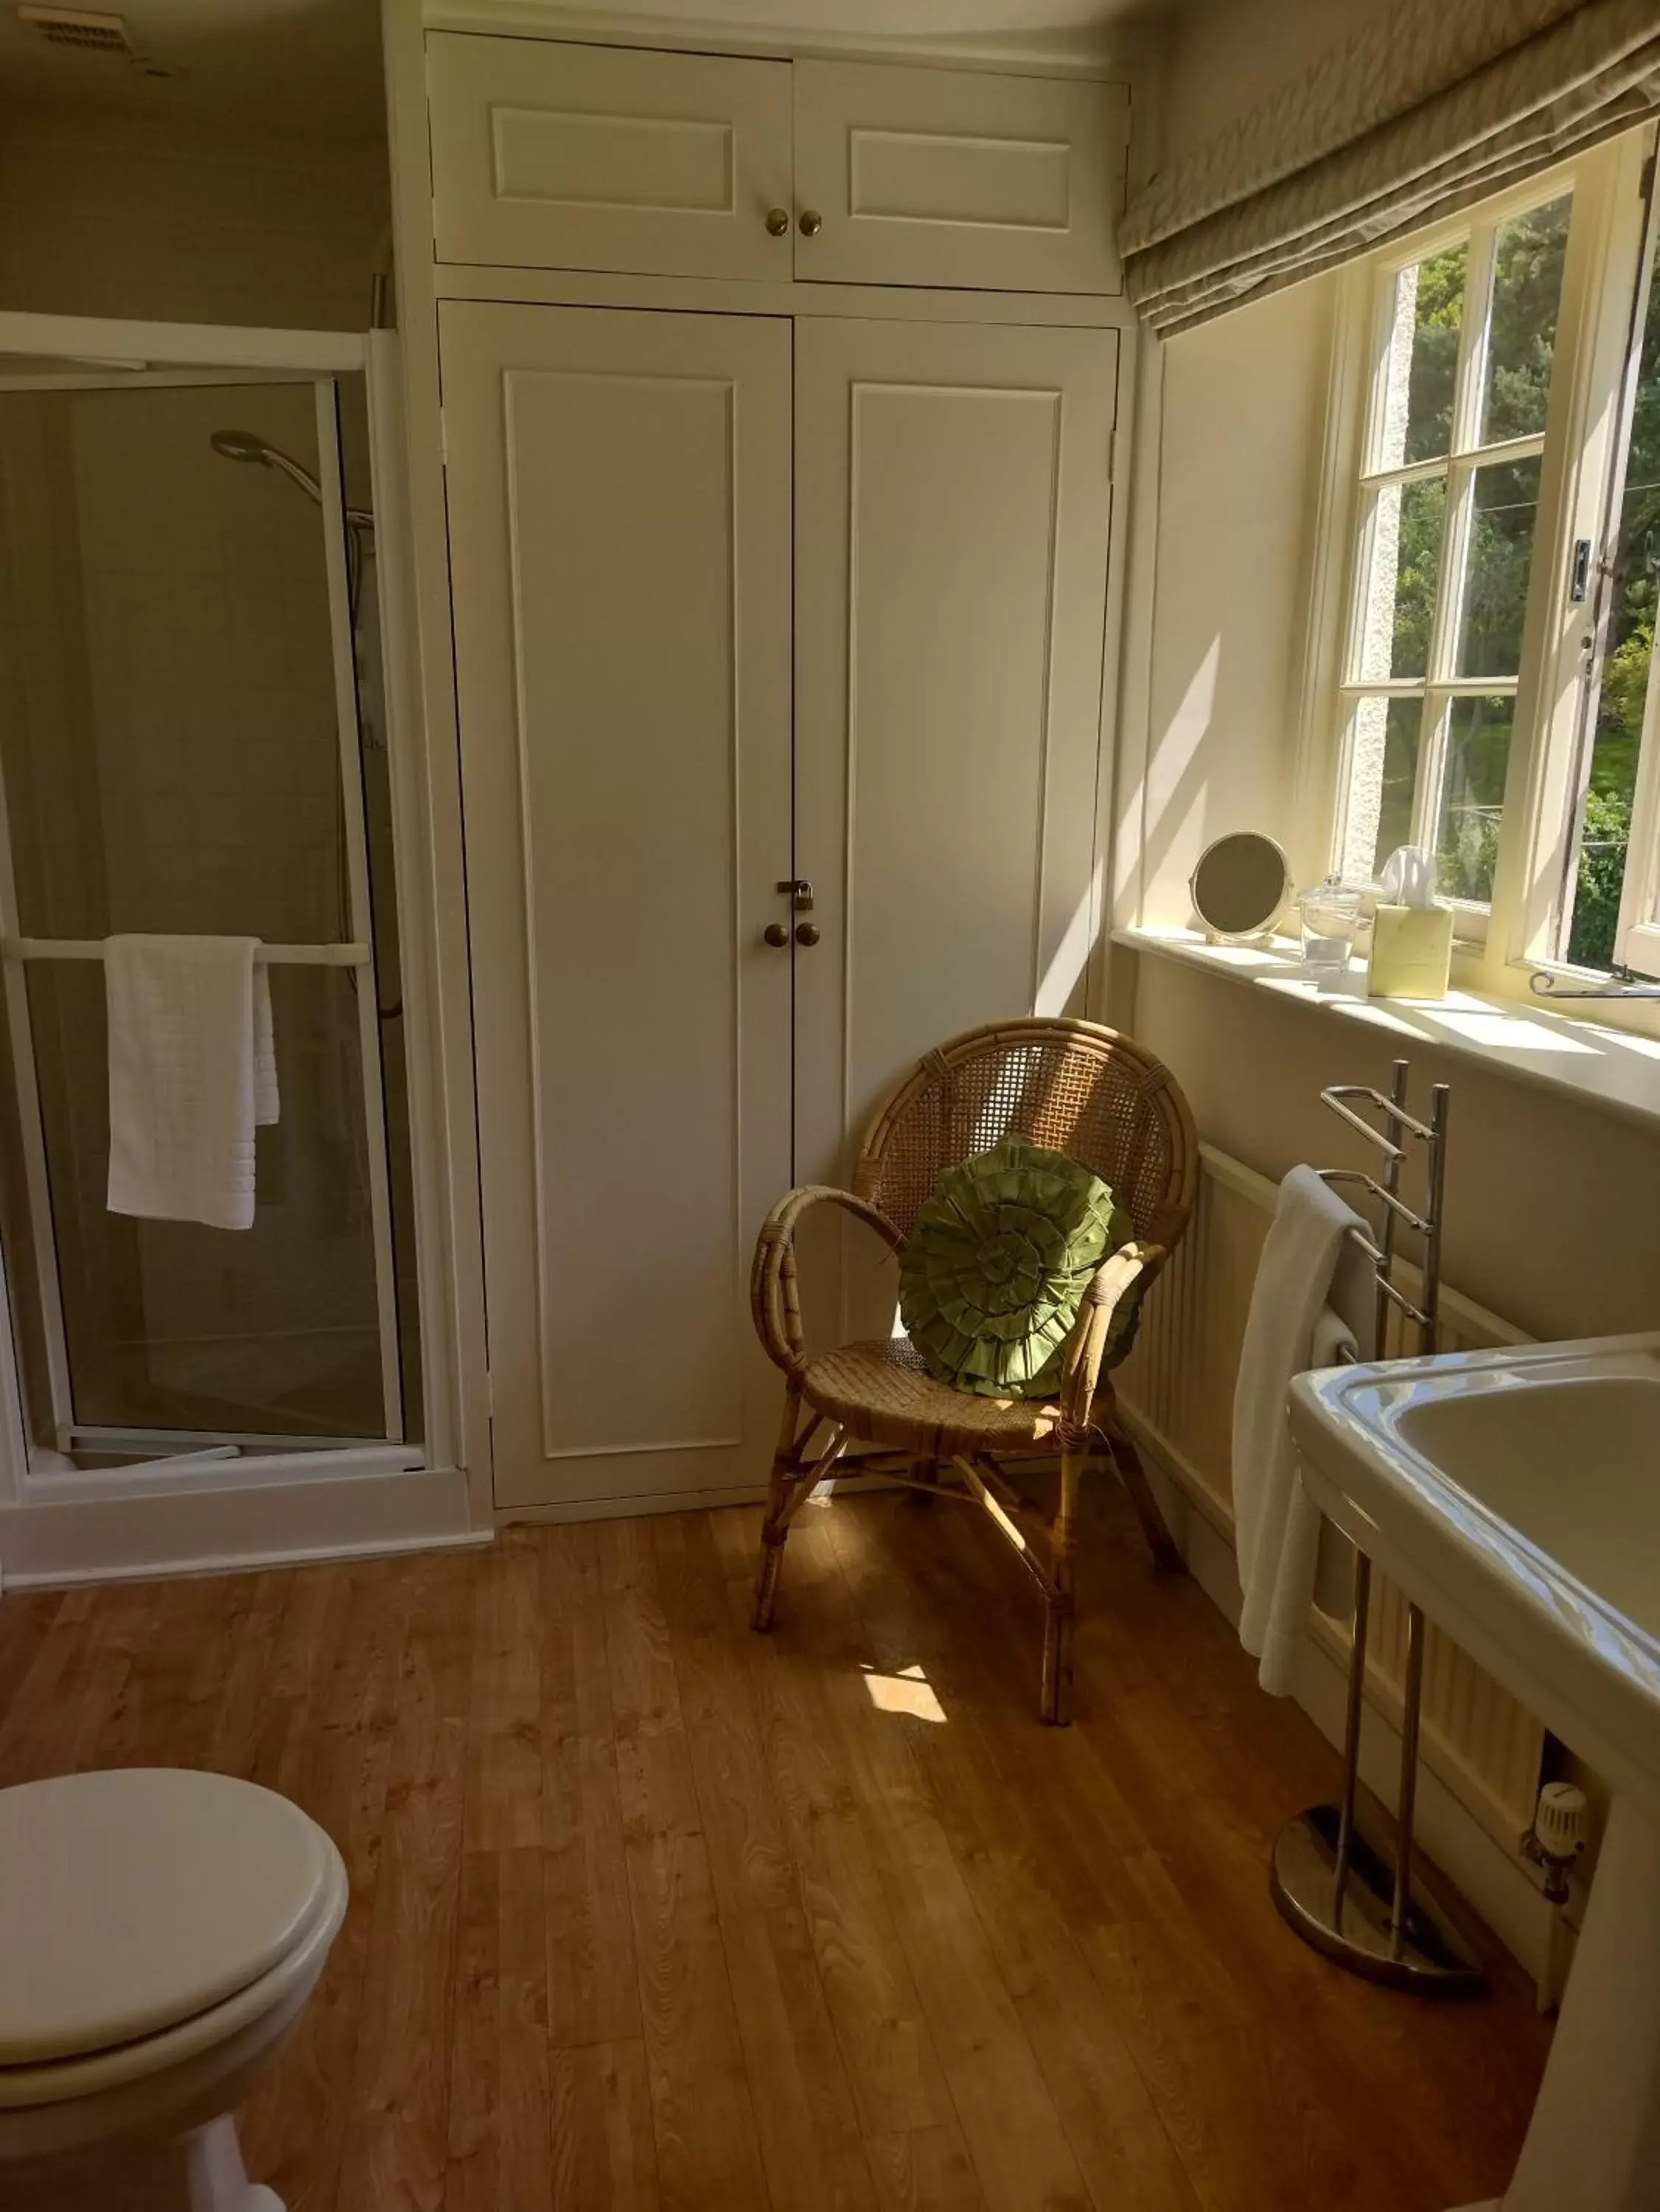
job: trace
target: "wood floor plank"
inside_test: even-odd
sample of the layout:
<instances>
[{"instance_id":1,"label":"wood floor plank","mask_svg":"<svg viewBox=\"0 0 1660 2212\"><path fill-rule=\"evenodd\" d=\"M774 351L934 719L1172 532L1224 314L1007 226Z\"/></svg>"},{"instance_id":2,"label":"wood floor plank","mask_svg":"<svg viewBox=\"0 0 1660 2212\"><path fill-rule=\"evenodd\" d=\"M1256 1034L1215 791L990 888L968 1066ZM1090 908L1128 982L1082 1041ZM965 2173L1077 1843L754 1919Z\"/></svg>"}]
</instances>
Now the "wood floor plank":
<instances>
[{"instance_id":1,"label":"wood floor plank","mask_svg":"<svg viewBox=\"0 0 1660 2212\"><path fill-rule=\"evenodd\" d=\"M221 1772L245 1777L252 1767L258 1740L264 1696L288 1604L297 1586L293 1573L275 1570L239 1579L236 1607L225 1629L225 1646L212 1655L221 1666L221 1686L204 1750L204 1764ZM378 1590L385 1585L385 1577L376 1577L368 1588Z\"/></svg>"},{"instance_id":2,"label":"wood floor plank","mask_svg":"<svg viewBox=\"0 0 1660 2212\"><path fill-rule=\"evenodd\" d=\"M653 2117L659 2196L668 2212L719 2204L737 2212L768 2205L749 2081L742 2055L672 1656L671 1641L658 1590L652 1537L649 1523L605 1523L600 1540L624 1840Z\"/></svg>"},{"instance_id":3,"label":"wood floor plank","mask_svg":"<svg viewBox=\"0 0 1660 2212\"><path fill-rule=\"evenodd\" d=\"M872 1698L858 1654L871 1649L868 1637L848 1632L852 1594L827 1579L800 1595L803 1626L826 1662L824 1711L839 1735L858 1802L875 1838L885 1887L969 2152L987 2197L1011 2207L1088 2208L1089 2194L996 1955L910 1748L910 1738L948 1724L891 1710ZM834 1535L822 1516L797 1539L805 1548L821 1545L834 1557Z\"/></svg>"},{"instance_id":4,"label":"wood floor plank","mask_svg":"<svg viewBox=\"0 0 1660 2212\"><path fill-rule=\"evenodd\" d=\"M773 2212L873 2212L872 2186L855 2108L828 2009L749 1691L748 1632L733 1624L707 1523L677 1516L661 1519L655 1529L660 1589L667 1617L730 1984Z\"/></svg>"},{"instance_id":5,"label":"wood floor plank","mask_svg":"<svg viewBox=\"0 0 1660 2212\"><path fill-rule=\"evenodd\" d=\"M1011 1778L994 1749L1007 1702L995 1673L977 1685L970 1670L942 1663L940 1630L918 1629L901 1559L890 1548L844 1541L852 1516L831 1521L830 1531L880 1665L898 1667L905 1652L921 1650L936 1676L951 1675L965 1693L948 1692L943 1722L908 1730L912 1755L918 1765L1093 2199L1097 2205L1131 2203L1141 2212L1195 2212L1197 2199L1125 2040L1116 2009L1091 1973L1074 1938L1064 1893L1051 1880L1051 1790L1039 1791ZM1024 1711L1011 1717L1009 1740L1047 1753L1051 1770L1065 1759L1069 1739L1033 1727ZM1093 1861L1095 1887L1121 1878L1122 1862L1099 1847Z\"/></svg>"},{"instance_id":6,"label":"wood floor plank","mask_svg":"<svg viewBox=\"0 0 1660 2212\"><path fill-rule=\"evenodd\" d=\"M549 2040L555 2051L639 2042L641 2028L633 1920L629 1899L597 1528L590 1523L540 1532L542 1781L542 1785Z\"/></svg>"},{"instance_id":7,"label":"wood floor plank","mask_svg":"<svg viewBox=\"0 0 1660 2212\"><path fill-rule=\"evenodd\" d=\"M346 1863L349 1887L346 1916L318 1990L298 2028L282 2069L262 2083L243 2118L246 2154L294 2212L330 2212L336 2202L351 2114L351 2092L369 1942L379 1874L386 1800L409 1620L408 1583L366 1565L331 1569L342 1633L324 1644L301 1703L291 1793L334 1839ZM257 1752L258 1731L242 1713L243 1689L235 1662L227 1672L226 1704L215 1725L215 1741Z\"/></svg>"},{"instance_id":8,"label":"wood floor plank","mask_svg":"<svg viewBox=\"0 0 1660 2212\"><path fill-rule=\"evenodd\" d=\"M985 2201L959 2129L951 2124L871 2138L869 2148L880 2212L983 2212Z\"/></svg>"},{"instance_id":9,"label":"wood floor plank","mask_svg":"<svg viewBox=\"0 0 1660 2212\"><path fill-rule=\"evenodd\" d=\"M544 1895L540 1847L463 1851L460 1874L444 2205L449 2212L546 2212L554 2205L554 2131L547 2027Z\"/></svg>"},{"instance_id":10,"label":"wood floor plank","mask_svg":"<svg viewBox=\"0 0 1660 2212\"><path fill-rule=\"evenodd\" d=\"M796 1863L798 1885L820 1977L863 2133L903 2134L954 2120L954 2107L893 1913L866 1817L857 1804L833 1718L825 1708L822 1670L791 1631L754 1640L750 1665L758 1715L779 1803ZM729 1618L748 1621L748 1565L753 1563L755 1517L715 1516L714 1529L727 1589ZM833 1562L806 1547L797 1562L798 1579L834 1570Z\"/></svg>"},{"instance_id":11,"label":"wood floor plank","mask_svg":"<svg viewBox=\"0 0 1660 2212\"><path fill-rule=\"evenodd\" d=\"M369 1938L347 2143L337 2201L344 2212L368 2204L409 2212L440 2212L445 2185L453 1976L470 1685L467 1650L476 1558L437 1555L411 1571L409 1631L401 1675L386 1796L386 1826Z\"/></svg>"},{"instance_id":12,"label":"wood floor plank","mask_svg":"<svg viewBox=\"0 0 1660 2212\"><path fill-rule=\"evenodd\" d=\"M554 2204L568 2212L657 2212L660 2203L647 2059L643 2040L593 2045L552 2052L550 2066Z\"/></svg>"},{"instance_id":13,"label":"wood floor plank","mask_svg":"<svg viewBox=\"0 0 1660 2212\"><path fill-rule=\"evenodd\" d=\"M466 1850L503 1851L539 1845L542 1831L542 1658L540 1626L541 1570L536 1547L522 1532L508 1531L477 1564L472 1649L472 1717L469 1735L463 1840Z\"/></svg>"},{"instance_id":14,"label":"wood floor plank","mask_svg":"<svg viewBox=\"0 0 1660 2212\"><path fill-rule=\"evenodd\" d=\"M17 1684L9 1706L0 1716L0 1785L14 1784L71 1770L78 1763L74 1749L90 1730L95 1741L123 1690L130 1666L120 1660L112 1676L104 1659L123 1608L100 1601L99 1592L82 1588L62 1595L57 1604L36 1615L38 1642L15 1662Z\"/></svg>"},{"instance_id":15,"label":"wood floor plank","mask_svg":"<svg viewBox=\"0 0 1660 2212\"><path fill-rule=\"evenodd\" d=\"M304 2212L1006 2212L1039 2204L1125 2212L1433 2212L1499 2191L1514 2159L1549 2039L1517 1969L1500 1960L1489 1995L1457 2008L1421 2004L1334 1972L1285 1930L1266 1897L1265 1860L1281 1820L1331 1790L1336 1759L1301 1713L1262 1697L1228 1628L1190 1583L1154 1577L1124 1502L1105 1483L1088 1497L1076 1724L1054 1732L1035 1720L1037 1616L1017 1567L976 1517L882 1495L808 1507L788 1549L775 1633L747 1627L758 1516L740 1507L651 1522L515 1530L496 1550L0 1598L0 1784L95 1763L184 1762L249 1775L302 1803L340 1843L351 1881L348 1919L300 2029L242 2116L250 2168Z\"/></svg>"}]
</instances>

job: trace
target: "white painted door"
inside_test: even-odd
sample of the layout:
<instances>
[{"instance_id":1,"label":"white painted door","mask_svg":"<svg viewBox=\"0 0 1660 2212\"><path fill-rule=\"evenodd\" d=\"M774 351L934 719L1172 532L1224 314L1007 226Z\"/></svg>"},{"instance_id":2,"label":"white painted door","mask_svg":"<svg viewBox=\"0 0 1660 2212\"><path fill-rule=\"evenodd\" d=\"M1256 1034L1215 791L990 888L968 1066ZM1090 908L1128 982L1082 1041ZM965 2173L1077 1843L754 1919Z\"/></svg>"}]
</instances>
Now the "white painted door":
<instances>
[{"instance_id":1,"label":"white painted door","mask_svg":"<svg viewBox=\"0 0 1660 2212\"><path fill-rule=\"evenodd\" d=\"M605 1507L725 1490L763 1478L778 1420L779 1380L756 1345L747 1308L747 1268L758 1222L790 1182L791 952L763 943L785 909L775 885L791 872L791 331L787 320L446 302L441 331L478 1077L497 1504Z\"/></svg>"},{"instance_id":2,"label":"white painted door","mask_svg":"<svg viewBox=\"0 0 1660 2212\"><path fill-rule=\"evenodd\" d=\"M912 67L802 61L794 66L796 195L799 210L794 272L800 278L848 283L1099 293L1124 289L1113 236L1123 201L1130 113L1124 85Z\"/></svg>"},{"instance_id":3,"label":"white painted door","mask_svg":"<svg viewBox=\"0 0 1660 2212\"><path fill-rule=\"evenodd\" d=\"M929 1048L972 1025L1001 1018L1078 1012L1100 902L1095 825L1118 339L1107 331L812 319L797 325L796 413L797 869L814 884L821 943L797 956L797 1180L845 1180L857 1142L886 1090Z\"/></svg>"},{"instance_id":4,"label":"white painted door","mask_svg":"<svg viewBox=\"0 0 1660 2212\"><path fill-rule=\"evenodd\" d=\"M518 37L433 33L427 41L436 253L440 262L750 278L791 276L791 94L789 63L631 50Z\"/></svg>"}]
</instances>

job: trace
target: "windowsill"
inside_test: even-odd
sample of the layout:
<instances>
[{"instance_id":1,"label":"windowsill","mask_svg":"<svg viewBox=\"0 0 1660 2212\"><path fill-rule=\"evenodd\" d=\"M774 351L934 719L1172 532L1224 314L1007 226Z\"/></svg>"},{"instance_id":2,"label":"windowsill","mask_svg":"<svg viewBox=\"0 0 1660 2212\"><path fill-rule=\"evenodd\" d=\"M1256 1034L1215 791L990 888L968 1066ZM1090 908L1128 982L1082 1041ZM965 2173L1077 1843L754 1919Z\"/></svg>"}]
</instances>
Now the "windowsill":
<instances>
[{"instance_id":1,"label":"windowsill","mask_svg":"<svg viewBox=\"0 0 1660 2212\"><path fill-rule=\"evenodd\" d=\"M1318 982L1306 973L1295 940L1277 938L1263 944L1216 945L1192 929L1137 927L1115 932L1112 941L1139 952L1163 957L1379 1031L1390 1043L1427 1045L1503 1075L1650 1126L1660 1121L1660 1040L1456 988L1441 1000L1368 999L1364 962L1354 960L1343 982Z\"/></svg>"}]
</instances>

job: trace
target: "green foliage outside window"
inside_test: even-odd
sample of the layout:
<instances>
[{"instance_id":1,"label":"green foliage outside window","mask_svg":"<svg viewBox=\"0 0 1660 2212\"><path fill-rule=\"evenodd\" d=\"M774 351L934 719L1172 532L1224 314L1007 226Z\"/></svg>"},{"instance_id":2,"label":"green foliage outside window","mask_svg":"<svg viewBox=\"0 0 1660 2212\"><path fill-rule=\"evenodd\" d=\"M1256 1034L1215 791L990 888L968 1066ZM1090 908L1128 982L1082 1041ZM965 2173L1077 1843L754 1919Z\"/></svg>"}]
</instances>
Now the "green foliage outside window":
<instances>
[{"instance_id":1,"label":"green foliage outside window","mask_svg":"<svg viewBox=\"0 0 1660 2212\"><path fill-rule=\"evenodd\" d=\"M1573 961L1606 968L1613 957L1660 580L1660 283L1652 287L1642 347L1624 501L1610 582L1609 630L1586 798L1569 953ZM1561 199L1503 224L1495 239L1489 362L1480 439L1485 444L1544 429L1570 203ZM1532 549L1538 464L1532 461L1478 471L1458 672L1512 675ZM1448 452L1467 270L1467 250L1460 245L1419 264L1405 459L1428 459ZM1409 487L1401 499L1392 667L1401 672L1427 668L1445 521L1445 485L1437 478ZM1485 803L1455 799L1441 837L1441 888L1453 896L1488 896L1499 830L1487 777L1473 777ZM1409 757L1396 764L1396 775L1412 773Z\"/></svg>"}]
</instances>

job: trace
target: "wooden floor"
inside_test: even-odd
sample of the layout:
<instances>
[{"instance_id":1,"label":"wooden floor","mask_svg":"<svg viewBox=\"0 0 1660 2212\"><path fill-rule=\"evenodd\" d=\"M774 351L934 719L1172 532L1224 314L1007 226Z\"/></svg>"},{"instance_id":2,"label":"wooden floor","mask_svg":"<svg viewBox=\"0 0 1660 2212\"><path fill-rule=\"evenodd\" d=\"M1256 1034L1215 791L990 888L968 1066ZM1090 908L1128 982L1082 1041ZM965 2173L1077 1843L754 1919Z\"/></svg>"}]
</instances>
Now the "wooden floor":
<instances>
[{"instance_id":1,"label":"wooden floor","mask_svg":"<svg viewBox=\"0 0 1660 2212\"><path fill-rule=\"evenodd\" d=\"M249 1776L294 1796L338 1839L353 1878L349 1917L303 2029L243 2122L249 2165L299 2212L644 2208L718 2212L1096 2207L1096 2212L1438 2212L1499 2191L1518 2147L1547 2041L1513 1969L1489 1999L1443 2007L1370 1988L1325 1966L1281 1927L1265 1893L1268 1840L1287 1813L1332 1790L1336 1759L1299 1712L1262 1697L1227 1626L1190 1582L1153 1578L1116 1495L1097 1504L1074 1728L1048 1732L1035 1719L1036 1617L1020 1571L961 1510L888 1495L807 1510L786 1557L778 1632L764 1640L744 1626L756 1515L742 1510L512 1533L488 1552L5 1599L0 1605L0 1784L94 1764L179 1762Z\"/></svg>"}]
</instances>

